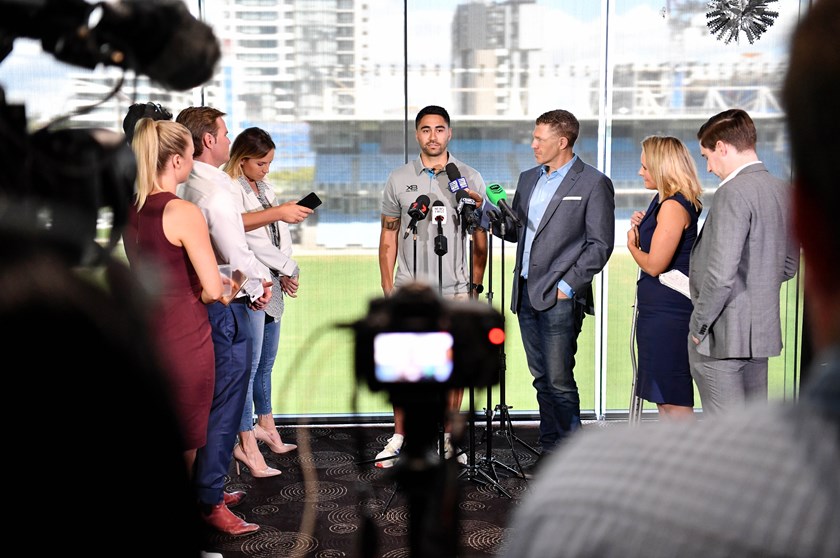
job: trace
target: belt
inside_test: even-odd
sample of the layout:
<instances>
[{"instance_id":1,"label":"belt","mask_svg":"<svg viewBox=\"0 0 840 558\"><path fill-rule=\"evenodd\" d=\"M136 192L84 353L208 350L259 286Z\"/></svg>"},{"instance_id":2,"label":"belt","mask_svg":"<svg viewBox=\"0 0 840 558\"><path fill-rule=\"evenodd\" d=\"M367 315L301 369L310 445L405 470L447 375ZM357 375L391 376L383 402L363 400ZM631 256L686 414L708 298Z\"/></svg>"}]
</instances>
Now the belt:
<instances>
[{"instance_id":1,"label":"belt","mask_svg":"<svg viewBox=\"0 0 840 558\"><path fill-rule=\"evenodd\" d=\"M246 295L234 298L231 302L231 304L236 303L246 304L250 303L250 297Z\"/></svg>"}]
</instances>

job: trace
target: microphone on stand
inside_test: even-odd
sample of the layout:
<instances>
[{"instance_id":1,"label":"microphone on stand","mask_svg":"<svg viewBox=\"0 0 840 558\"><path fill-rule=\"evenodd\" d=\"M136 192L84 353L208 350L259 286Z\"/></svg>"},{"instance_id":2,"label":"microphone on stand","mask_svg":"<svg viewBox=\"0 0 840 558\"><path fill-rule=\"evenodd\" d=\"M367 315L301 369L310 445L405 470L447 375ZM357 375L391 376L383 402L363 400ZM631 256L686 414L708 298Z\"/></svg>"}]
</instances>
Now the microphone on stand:
<instances>
[{"instance_id":1,"label":"microphone on stand","mask_svg":"<svg viewBox=\"0 0 840 558\"><path fill-rule=\"evenodd\" d=\"M476 212L476 203L465 190L458 190L456 193L456 199L458 203L457 209L463 220L466 225L461 231L472 234L477 226L479 225L479 217Z\"/></svg>"},{"instance_id":2,"label":"microphone on stand","mask_svg":"<svg viewBox=\"0 0 840 558\"><path fill-rule=\"evenodd\" d=\"M436 200L432 205L432 218L437 224L437 229L438 233L435 239L434 246L435 255L442 256L448 252L447 238L443 235L443 227L442 225L446 223L447 217L446 209L442 201Z\"/></svg>"},{"instance_id":3,"label":"microphone on stand","mask_svg":"<svg viewBox=\"0 0 840 558\"><path fill-rule=\"evenodd\" d=\"M428 213L430 201L430 198L426 195L421 194L409 207L407 214L412 218L406 230L403 238L406 239L411 231L416 229L416 225L417 221L423 220Z\"/></svg>"},{"instance_id":4,"label":"microphone on stand","mask_svg":"<svg viewBox=\"0 0 840 558\"><path fill-rule=\"evenodd\" d=\"M476 213L476 202L468 195L469 186L454 163L450 162L445 166L445 170L450 181L448 185L450 191L456 194L457 207L457 211L467 226L462 228L462 232L473 233L475 228L479 225L479 217Z\"/></svg>"},{"instance_id":5,"label":"microphone on stand","mask_svg":"<svg viewBox=\"0 0 840 558\"><path fill-rule=\"evenodd\" d=\"M516 227L521 227L522 225L521 221L515 214L506 201L506 191L498 184L493 183L486 187L487 199L502 210L505 215L509 217Z\"/></svg>"},{"instance_id":6,"label":"microphone on stand","mask_svg":"<svg viewBox=\"0 0 840 558\"><path fill-rule=\"evenodd\" d=\"M444 204L441 200L436 200L431 206L433 220L438 224L439 231L442 230L441 224L442 225L447 223L447 215L446 208Z\"/></svg>"},{"instance_id":7,"label":"microphone on stand","mask_svg":"<svg viewBox=\"0 0 840 558\"><path fill-rule=\"evenodd\" d=\"M468 189L468 185L465 178L463 178L458 168L454 163L450 162L445 167L445 171L449 180L448 188L452 194L460 190Z\"/></svg>"}]
</instances>

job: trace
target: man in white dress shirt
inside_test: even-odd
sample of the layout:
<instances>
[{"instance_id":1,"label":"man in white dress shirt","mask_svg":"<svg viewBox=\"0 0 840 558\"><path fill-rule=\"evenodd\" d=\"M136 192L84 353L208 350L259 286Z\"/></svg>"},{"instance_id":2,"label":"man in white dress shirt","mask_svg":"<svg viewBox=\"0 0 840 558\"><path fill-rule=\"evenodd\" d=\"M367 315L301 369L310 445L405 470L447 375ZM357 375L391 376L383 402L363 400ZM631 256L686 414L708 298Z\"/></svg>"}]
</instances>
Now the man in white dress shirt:
<instances>
[{"instance_id":1,"label":"man in white dress shirt","mask_svg":"<svg viewBox=\"0 0 840 558\"><path fill-rule=\"evenodd\" d=\"M269 269L257 259L248 246L241 214L243 210L238 185L218 167L228 160L230 143L222 111L209 107L188 107L178 115L177 120L191 131L195 148L193 169L188 180L179 190L179 196L198 205L207 221L218 264L230 264L232 269L239 269L248 277L236 298L228 306L218 302L208 306L216 360L215 388L208 426L207 444L197 452L195 480L203 519L213 528L230 535L242 535L259 530L258 525L245 522L227 508L240 502L244 493L225 493L224 481L229 469L248 386L251 360L251 345L248 307L263 309L271 298L271 279Z\"/></svg>"}]
</instances>

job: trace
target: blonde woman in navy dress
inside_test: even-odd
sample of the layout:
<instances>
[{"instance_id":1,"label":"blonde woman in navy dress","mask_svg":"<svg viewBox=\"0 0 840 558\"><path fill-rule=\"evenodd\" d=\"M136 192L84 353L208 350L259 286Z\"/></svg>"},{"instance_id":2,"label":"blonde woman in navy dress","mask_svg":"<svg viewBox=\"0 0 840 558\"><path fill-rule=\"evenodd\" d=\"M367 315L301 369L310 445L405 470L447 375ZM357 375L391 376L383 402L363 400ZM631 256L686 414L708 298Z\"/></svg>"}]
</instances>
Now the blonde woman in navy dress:
<instances>
[{"instance_id":1,"label":"blonde woman in navy dress","mask_svg":"<svg viewBox=\"0 0 840 558\"><path fill-rule=\"evenodd\" d=\"M694 392L687 351L688 325L692 310L691 300L676 290L662 284L659 279L660 274L676 269L688 276L690 252L697 236L699 218L702 208L700 197L702 191L695 164L685 145L677 137L651 136L643 140L639 173L646 189L658 191L647 210L634 212L627 236L627 248L640 269L637 291L638 314L636 331L638 354L638 375L635 395L657 405L660 416L669 419L693 418Z\"/></svg>"}]
</instances>

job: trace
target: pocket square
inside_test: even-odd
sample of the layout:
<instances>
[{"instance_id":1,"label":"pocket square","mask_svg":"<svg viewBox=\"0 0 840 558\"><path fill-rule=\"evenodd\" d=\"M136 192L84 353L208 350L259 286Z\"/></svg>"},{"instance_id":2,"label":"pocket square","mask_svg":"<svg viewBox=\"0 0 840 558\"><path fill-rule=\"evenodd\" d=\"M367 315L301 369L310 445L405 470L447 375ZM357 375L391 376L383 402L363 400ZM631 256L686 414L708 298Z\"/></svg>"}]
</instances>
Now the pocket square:
<instances>
[{"instance_id":1,"label":"pocket square","mask_svg":"<svg viewBox=\"0 0 840 558\"><path fill-rule=\"evenodd\" d=\"M563 198L562 197L562 201L581 201L583 197L579 196L567 196Z\"/></svg>"}]
</instances>

